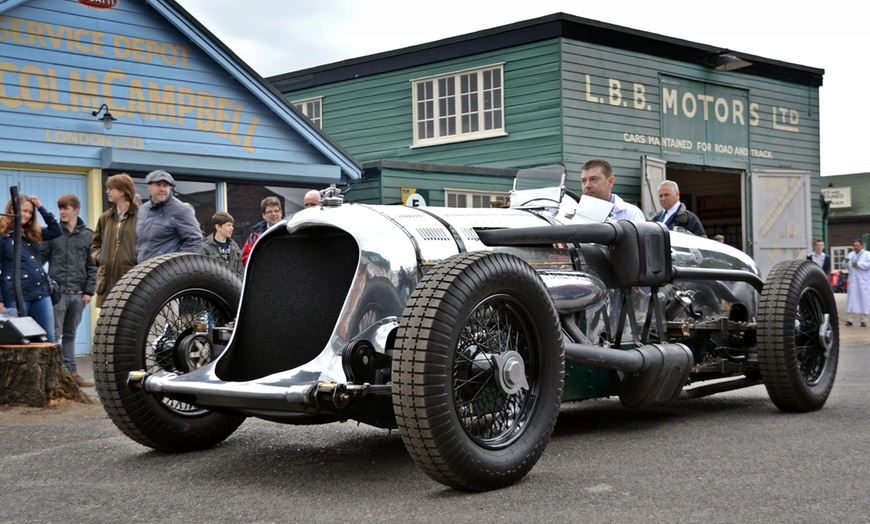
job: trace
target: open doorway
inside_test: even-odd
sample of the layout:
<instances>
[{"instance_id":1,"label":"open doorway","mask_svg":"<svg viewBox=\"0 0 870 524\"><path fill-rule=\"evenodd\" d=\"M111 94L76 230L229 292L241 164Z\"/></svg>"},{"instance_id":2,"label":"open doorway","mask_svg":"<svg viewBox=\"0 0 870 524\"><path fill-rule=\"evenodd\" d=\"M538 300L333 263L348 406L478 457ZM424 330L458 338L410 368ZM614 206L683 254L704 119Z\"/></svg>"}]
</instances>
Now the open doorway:
<instances>
[{"instance_id":1,"label":"open doorway","mask_svg":"<svg viewBox=\"0 0 870 524\"><path fill-rule=\"evenodd\" d=\"M660 181L666 179L675 181L680 189L680 200L698 216L709 238L722 234L724 242L754 257L763 279L776 262L802 257L811 247L812 237L811 182L810 172L801 170L757 170L747 174L743 171L672 163L649 157L642 157L642 206L650 218L660 211L660 205L654 195Z\"/></svg>"},{"instance_id":2,"label":"open doorway","mask_svg":"<svg viewBox=\"0 0 870 524\"><path fill-rule=\"evenodd\" d=\"M709 238L719 234L723 235L727 244L745 251L744 204L744 175L742 171L719 169L667 163L667 179L672 180L679 185L681 200L687 208L699 217Z\"/></svg>"}]
</instances>

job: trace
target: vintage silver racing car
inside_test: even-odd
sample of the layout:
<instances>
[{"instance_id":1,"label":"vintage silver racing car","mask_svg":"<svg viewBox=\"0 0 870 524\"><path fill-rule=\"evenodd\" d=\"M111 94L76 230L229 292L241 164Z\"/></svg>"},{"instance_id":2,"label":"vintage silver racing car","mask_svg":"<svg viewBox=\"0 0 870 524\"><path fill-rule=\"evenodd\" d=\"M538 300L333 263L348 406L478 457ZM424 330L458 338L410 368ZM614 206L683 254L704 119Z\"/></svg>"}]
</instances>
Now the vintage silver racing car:
<instances>
[{"instance_id":1,"label":"vintage silver racing car","mask_svg":"<svg viewBox=\"0 0 870 524\"><path fill-rule=\"evenodd\" d=\"M413 460L434 480L460 489L480 491L510 486L528 474L547 445L562 403L613 396L630 408L647 408L763 383L773 403L783 411L806 412L822 408L834 384L839 347L836 305L828 281L818 266L806 260L780 262L764 283L750 256L715 241L665 229L661 224L606 221L609 205L567 191L561 167L556 181L546 182L553 169L521 171L507 209L418 208L344 203L337 189L324 189L321 207L303 210L265 232L255 245L243 281L219 260L189 253L152 258L129 272L110 293L100 315L95 333L94 364L98 395L110 418L130 438L154 449L175 452L204 449L227 439L248 416L293 425L353 420L379 428L398 429Z\"/></svg>"}]
</instances>

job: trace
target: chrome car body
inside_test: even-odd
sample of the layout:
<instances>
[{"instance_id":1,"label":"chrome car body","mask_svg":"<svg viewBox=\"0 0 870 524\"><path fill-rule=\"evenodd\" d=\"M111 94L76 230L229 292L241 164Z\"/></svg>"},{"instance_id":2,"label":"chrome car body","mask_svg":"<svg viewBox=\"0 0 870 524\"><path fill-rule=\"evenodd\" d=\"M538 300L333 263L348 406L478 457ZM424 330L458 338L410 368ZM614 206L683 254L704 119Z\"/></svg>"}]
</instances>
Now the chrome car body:
<instances>
[{"instance_id":1,"label":"chrome car body","mask_svg":"<svg viewBox=\"0 0 870 524\"><path fill-rule=\"evenodd\" d=\"M431 419L442 413L431 403L433 374L445 374L449 415L471 455L494 453L480 468L516 468L496 455L511 446L520 446L531 462L514 476L457 473L463 466L439 467L442 451L411 454L439 482L465 489L491 489L515 482L532 467L550 434L559 402L617 395L629 407L660 406L676 400L766 383L765 356L759 361L759 298L764 286L754 261L745 253L715 241L665 229L661 224L600 221L580 216L584 200L565 193L564 177L554 188L514 189L511 208L490 209L420 208L343 203L337 189L324 189L321 207L303 210L265 232L253 248L237 306L228 298L221 314L208 308L210 297L221 294L219 281L210 296L209 284L184 283L166 267L193 257L169 256L139 268L125 294L114 294L97 330L105 335L95 351L98 387L110 416L131 438L157 449L180 450L210 446L235 430L201 443L176 444L183 424L215 414L237 420L250 416L291 424L320 423L352 419L378 427L401 429L409 449L430 447L430 431L408 417L422 409ZM773 380L783 392L770 394L783 410L817 410L828 395L836 368L836 313L811 268L802 264L796 283L788 269L786 288L810 287L815 291L801 308L813 314L786 318L798 333L809 332L814 364L800 373L800 384ZM437 349L439 337L420 316L452 315L464 302L443 297L469 286L486 287L489 277L507 282L517 279L523 289L542 289L543 305L501 289L469 305L483 324L495 319L508 325L488 332L490 350L481 342L462 342L492 328L474 325L466 315L444 351L445 369L430 362L408 364L428 351L411 339L418 337ZM171 316L181 318L179 327L157 329L127 338L113 337L149 278L156 273L165 281L167 307L146 315L146 325L159 326ZM477 375L486 376L488 395L501 398L482 409L477 401L464 408L458 382ZM542 404L554 413L544 429L527 438L526 431ZM503 419L486 439L476 434L482 416L467 416L468 410ZM136 369L112 364L123 346L142 365ZM495 263L480 270L468 254L494 255ZM551 307L557 321L556 330L536 327ZM794 334L779 324L772 333L776 345ZM515 263L538 277L515 271L498 275L502 265ZM146 402L151 413L145 421L133 414L138 402ZM154 418L162 422L164 433L146 433ZM460 260L455 281L445 264ZM184 319L188 303L204 305ZM439 291L439 278L459 287ZM497 304L480 315L478 311L492 299ZM448 330L457 322L447 320L439 329ZM503 300L511 315L501 318ZM813 402L788 400L807 395ZM148 354L175 355L160 359Z\"/></svg>"}]
</instances>

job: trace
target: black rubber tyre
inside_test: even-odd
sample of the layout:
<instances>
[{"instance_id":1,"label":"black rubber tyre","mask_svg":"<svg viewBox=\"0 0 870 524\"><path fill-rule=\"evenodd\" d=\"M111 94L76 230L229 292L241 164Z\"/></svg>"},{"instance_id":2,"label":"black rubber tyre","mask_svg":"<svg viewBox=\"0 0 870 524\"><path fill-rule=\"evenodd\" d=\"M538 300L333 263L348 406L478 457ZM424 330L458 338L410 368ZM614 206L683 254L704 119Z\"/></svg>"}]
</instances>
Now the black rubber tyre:
<instances>
[{"instance_id":1,"label":"black rubber tyre","mask_svg":"<svg viewBox=\"0 0 870 524\"><path fill-rule=\"evenodd\" d=\"M110 418L121 431L136 442L161 451L180 452L210 448L228 437L243 423L244 417L219 414L193 405L138 391L131 391L127 385L128 374L134 370L185 372L190 364L203 365L196 354L179 354L182 342L190 339L196 322L222 324L234 318L240 298L241 280L227 265L215 258L191 254L171 254L149 260L129 271L112 289L100 313L94 336L94 371L96 386L101 402Z\"/></svg>"},{"instance_id":2,"label":"black rubber tyre","mask_svg":"<svg viewBox=\"0 0 870 524\"><path fill-rule=\"evenodd\" d=\"M430 477L448 486L471 491L483 491L510 486L525 476L538 460L550 438L560 407L564 378L564 348L558 316L544 284L529 265L513 255L486 252L455 255L429 271L411 295L400 322L392 366L394 410L403 441L413 459Z\"/></svg>"},{"instance_id":3,"label":"black rubber tyre","mask_svg":"<svg viewBox=\"0 0 870 524\"><path fill-rule=\"evenodd\" d=\"M834 384L838 362L839 346L838 319L836 303L827 278L817 264L807 260L792 260L777 263L770 272L759 301L757 331L759 370L771 400L781 410L791 412L807 412L820 409L825 403Z\"/></svg>"}]
</instances>

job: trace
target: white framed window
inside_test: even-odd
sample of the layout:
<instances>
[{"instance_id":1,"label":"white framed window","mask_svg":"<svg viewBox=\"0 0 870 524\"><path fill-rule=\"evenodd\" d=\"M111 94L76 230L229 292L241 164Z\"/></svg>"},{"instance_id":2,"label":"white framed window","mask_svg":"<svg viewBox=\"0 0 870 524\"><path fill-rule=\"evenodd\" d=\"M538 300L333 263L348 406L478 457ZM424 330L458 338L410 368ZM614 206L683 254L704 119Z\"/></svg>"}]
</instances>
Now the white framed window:
<instances>
[{"instance_id":1,"label":"white framed window","mask_svg":"<svg viewBox=\"0 0 870 524\"><path fill-rule=\"evenodd\" d=\"M315 124L318 128L322 129L322 97L315 98L297 101L292 102L293 106L299 110Z\"/></svg>"},{"instance_id":2,"label":"white framed window","mask_svg":"<svg viewBox=\"0 0 870 524\"><path fill-rule=\"evenodd\" d=\"M505 135L504 114L503 63L449 74L412 80L414 112L414 146L431 145Z\"/></svg>"},{"instance_id":3,"label":"white framed window","mask_svg":"<svg viewBox=\"0 0 870 524\"><path fill-rule=\"evenodd\" d=\"M831 246L829 255L831 258L831 263L830 267L832 271L836 269L842 269L841 265L846 256L849 251L852 251L852 246L851 245L847 246Z\"/></svg>"},{"instance_id":4,"label":"white framed window","mask_svg":"<svg viewBox=\"0 0 870 524\"><path fill-rule=\"evenodd\" d=\"M491 208L493 201L497 201L506 202L508 198L508 193L474 191L466 190L451 190L445 189L445 197L446 207L461 208Z\"/></svg>"}]
</instances>

